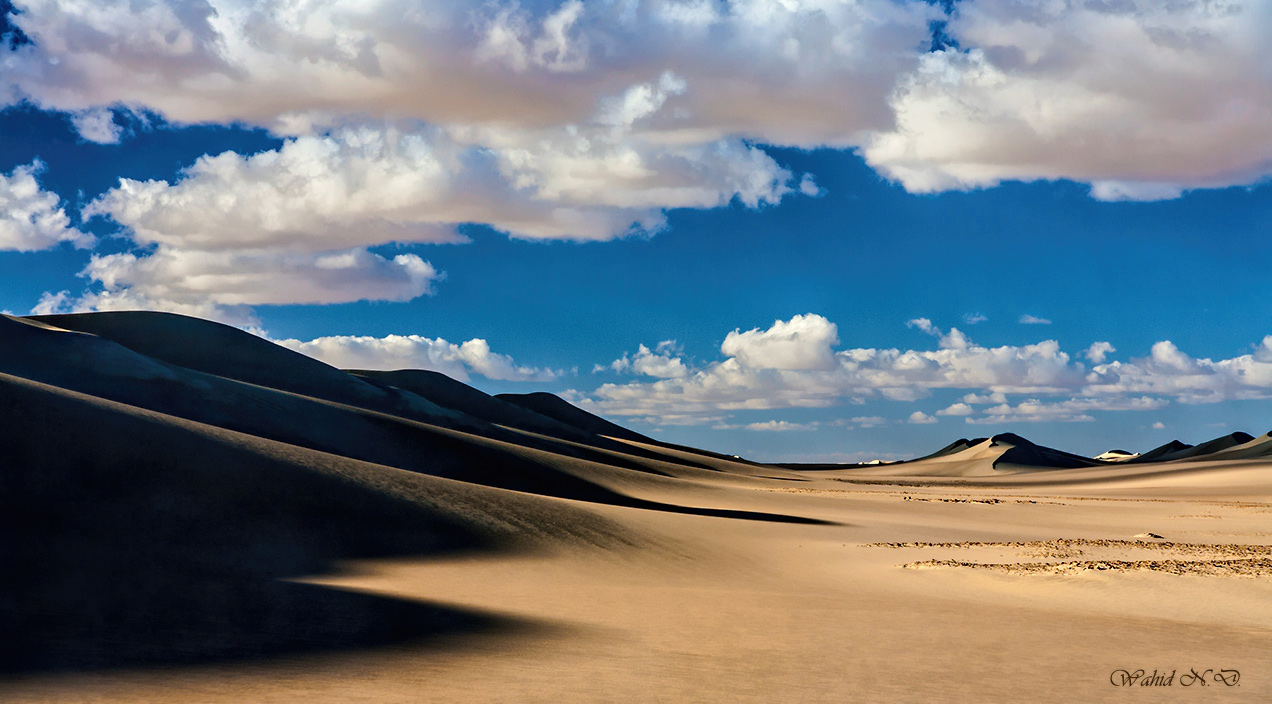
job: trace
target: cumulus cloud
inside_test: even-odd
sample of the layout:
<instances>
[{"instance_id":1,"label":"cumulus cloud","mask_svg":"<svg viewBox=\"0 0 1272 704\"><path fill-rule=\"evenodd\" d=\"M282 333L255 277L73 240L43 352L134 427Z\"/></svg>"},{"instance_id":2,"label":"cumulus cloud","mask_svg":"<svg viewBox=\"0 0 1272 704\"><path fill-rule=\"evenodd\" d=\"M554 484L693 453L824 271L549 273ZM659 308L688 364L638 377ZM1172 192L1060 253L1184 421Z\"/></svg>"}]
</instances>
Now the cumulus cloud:
<instances>
[{"instance_id":1,"label":"cumulus cloud","mask_svg":"<svg viewBox=\"0 0 1272 704\"><path fill-rule=\"evenodd\" d=\"M677 122L666 131L711 140L733 133L766 142L809 146L853 141L860 132L890 124L886 99L897 75L914 67L930 21L941 12L922 3L860 2L739 2L543 3L428 1L405 7L393 0L346 3L245 3L234 0L154 0L141 5L125 0L28 0L13 20L34 43L11 53L11 79L22 94L43 107L71 112L116 104L144 105L179 123L249 123L293 133L336 124L348 116L419 120L435 124L499 124L532 129L585 122L603 96L617 96L670 70L690 88L678 95Z\"/></svg>"},{"instance_id":2,"label":"cumulus cloud","mask_svg":"<svg viewBox=\"0 0 1272 704\"><path fill-rule=\"evenodd\" d=\"M1092 344L1083 355L1091 362L1098 364L1103 363L1106 359L1108 354L1116 352L1116 348L1109 342L1101 341Z\"/></svg>"},{"instance_id":3,"label":"cumulus cloud","mask_svg":"<svg viewBox=\"0 0 1272 704\"><path fill-rule=\"evenodd\" d=\"M575 398L582 405L611 415L675 419L681 424L720 422L721 414L740 410L835 406L874 398L909 403L929 397L937 389L967 390L960 400L934 412L936 416L964 417L970 423L998 423L1090 420L1095 412L1158 410L1172 403L1197 403L1246 398L1272 398L1272 334L1249 354L1218 361L1190 357L1167 340L1155 344L1147 357L1105 362L1089 368L1060 349L1053 339L1031 344L984 347L960 334L957 344L948 344L953 331L945 333L930 322L913 323L938 339L937 350L908 350L862 347L833 350L828 331L838 332L830 321L810 313L775 323L768 331L730 332L735 342L721 347L726 359L688 370L686 375L649 382L609 383ZM795 341L803 340L819 354L829 354L833 364L796 364L808 351ZM806 337L790 334L792 330L809 328L821 333ZM781 341L776 351L754 341L769 339ZM870 419L864 416L852 420L865 426ZM1114 350L1095 345L1105 356ZM735 355L752 354L747 363Z\"/></svg>"},{"instance_id":4,"label":"cumulus cloud","mask_svg":"<svg viewBox=\"0 0 1272 704\"><path fill-rule=\"evenodd\" d=\"M661 378L680 378L688 375L690 371L679 355L679 347L673 339L658 343L654 351L643 345L639 345L637 353L630 357L626 354L609 365L596 365L595 371L609 369L621 373L632 373Z\"/></svg>"},{"instance_id":5,"label":"cumulus cloud","mask_svg":"<svg viewBox=\"0 0 1272 704\"><path fill-rule=\"evenodd\" d=\"M923 192L991 186L1005 180L1068 179L1092 183L1092 196L1106 200L1151 200L1176 197L1185 189L1252 183L1266 175L1272 159L1272 50L1264 39L1272 18L1272 5L1254 0L1228 2L1131 0L1115 3L1088 3L1072 0L1050 3L1021 3L1010 0L980 0L960 4L945 29L966 49L950 48L924 55L917 69L899 80L891 99L897 127L874 134L864 154L871 164L912 191Z\"/></svg>"},{"instance_id":6,"label":"cumulus cloud","mask_svg":"<svg viewBox=\"0 0 1272 704\"><path fill-rule=\"evenodd\" d=\"M914 350L854 348L837 351L838 327L820 315L809 314L774 323L769 329L729 333L720 350L728 357L682 377L649 383L605 384L581 401L607 413L653 417L667 415L718 415L721 411L802 407L821 407L873 397L908 402L925 397L938 388L974 389L992 393L1060 393L1083 386L1088 371L1060 350L1055 340L1030 345L984 348L956 331L944 333L928 322L929 332L938 338L938 350Z\"/></svg>"},{"instance_id":7,"label":"cumulus cloud","mask_svg":"<svg viewBox=\"0 0 1272 704\"><path fill-rule=\"evenodd\" d=\"M91 247L96 239L72 226L57 194L41 189L36 176L44 168L41 162L35 161L30 164L17 167L7 175L0 173L0 250L33 251L51 248L65 241L79 248Z\"/></svg>"},{"instance_id":8,"label":"cumulus cloud","mask_svg":"<svg viewBox=\"0 0 1272 704\"><path fill-rule=\"evenodd\" d=\"M975 413L974 409L966 403L961 402L957 402L937 412L936 415L951 416L969 416Z\"/></svg>"},{"instance_id":9,"label":"cumulus cloud","mask_svg":"<svg viewBox=\"0 0 1272 704\"><path fill-rule=\"evenodd\" d=\"M1088 378L1088 392L1101 395L1153 394L1173 397L1182 403L1209 403L1237 399L1255 399L1272 398L1272 355L1266 354L1272 347L1272 335L1264 338L1253 353L1220 360L1191 357L1169 341L1160 341L1152 346L1149 356L1124 362L1114 361L1094 366Z\"/></svg>"},{"instance_id":10,"label":"cumulus cloud","mask_svg":"<svg viewBox=\"0 0 1272 704\"><path fill-rule=\"evenodd\" d=\"M76 113L71 116L72 125L84 140L100 144L115 144L120 141L123 131L122 127L116 123L111 110L102 108L95 108Z\"/></svg>"},{"instance_id":11,"label":"cumulus cloud","mask_svg":"<svg viewBox=\"0 0 1272 704\"><path fill-rule=\"evenodd\" d=\"M735 199L751 208L775 203L792 190L792 175L761 150L735 141L666 145L627 140L613 130L565 129L538 135L501 134L498 130L404 131L397 128L360 126L321 136L303 136L287 141L282 147L247 157L231 152L199 158L176 182L124 180L84 208L84 217L108 217L124 226L138 244L158 244L158 250L127 262L138 287L153 279L237 298L234 287L213 291L212 283L228 284L231 279L206 277L195 283L177 283L178 277L192 275L178 264L229 260L289 262L294 273L308 254L314 273L327 271L318 259L390 242L455 243L467 241L456 230L461 223L480 222L520 238L600 240L661 228L666 207L717 207ZM345 300L405 300L425 293L430 272L399 257L395 266L361 267L359 279L346 278L327 301L313 291L305 303L339 302ZM134 295L179 300L136 289ZM327 275L303 289L329 283ZM122 286L128 277L114 278Z\"/></svg>"},{"instance_id":12,"label":"cumulus cloud","mask_svg":"<svg viewBox=\"0 0 1272 704\"><path fill-rule=\"evenodd\" d=\"M731 137L776 145L862 148L872 166L917 192L989 186L1005 180L1070 179L1088 183L1096 199L1138 200L1174 197L1188 189L1258 182L1272 164L1272 50L1265 40L1272 9L1258 0L1090 3L1068 0L1044 4L997 0L961 3L948 18L933 2L703 1L487 3L430 0L405 7L395 0L313 3L151 0L26 0L12 20L30 42L4 49L6 96L94 120L107 131L84 130L85 135L111 136L100 111L118 105L145 107L176 123L260 124L284 135L319 134L354 121L418 121L437 126L494 126L521 133L590 124L637 126L656 143L704 144ZM933 19L958 45L927 52Z\"/></svg>"},{"instance_id":13,"label":"cumulus cloud","mask_svg":"<svg viewBox=\"0 0 1272 704\"><path fill-rule=\"evenodd\" d=\"M1034 398L1014 405L1004 403L984 410L984 415L977 417L966 417L966 422L974 424L1000 424L1030 422L1083 422L1094 421L1089 411L1143 411L1156 410L1166 407L1170 402L1165 399L1146 397L1135 398L1075 398L1059 402L1047 403Z\"/></svg>"},{"instance_id":14,"label":"cumulus cloud","mask_svg":"<svg viewBox=\"0 0 1272 704\"><path fill-rule=\"evenodd\" d=\"M385 370L420 369L438 371L465 382L472 373L491 379L509 381L549 381L558 377L560 373L552 370L519 365L509 356L493 352L486 340L478 338L457 344L438 338L432 339L417 335L389 335L384 337L354 336L331 336L305 341L293 339L273 340L278 344L340 368Z\"/></svg>"},{"instance_id":15,"label":"cumulus cloud","mask_svg":"<svg viewBox=\"0 0 1272 704\"><path fill-rule=\"evenodd\" d=\"M534 135L466 134L467 143L433 128L407 132L394 127L360 126L321 136L303 136L287 141L281 148L246 157L233 152L199 158L177 182L125 180L86 207L85 216L107 216L130 228L137 241L208 250L259 247L323 250L399 242L452 243L465 241L455 230L460 223L479 222L522 238L606 239L662 226L662 209L677 207L717 207L736 197L749 206L775 203L790 190L791 175L760 150L735 142L669 146L616 142L608 132Z\"/></svg>"},{"instance_id":16,"label":"cumulus cloud","mask_svg":"<svg viewBox=\"0 0 1272 704\"><path fill-rule=\"evenodd\" d=\"M963 316L964 322L969 325L974 325L988 320L987 316L981 313L968 313Z\"/></svg>"},{"instance_id":17,"label":"cumulus cloud","mask_svg":"<svg viewBox=\"0 0 1272 704\"><path fill-rule=\"evenodd\" d=\"M416 254L400 254L390 258L362 249L313 253L292 253L264 250L207 252L176 249L160 245L152 254L140 256L129 252L93 257L81 273L93 286L78 297L46 293L35 308L48 313L51 306L65 311L164 310L246 326L258 324L252 306L272 304L323 304L370 300L406 301L428 293L441 274Z\"/></svg>"},{"instance_id":18,"label":"cumulus cloud","mask_svg":"<svg viewBox=\"0 0 1272 704\"><path fill-rule=\"evenodd\" d=\"M124 135L111 110L151 112L174 124L261 125L288 139L282 147L253 155L229 153L201 158L173 182L124 180L83 213L114 219L142 246L128 268L140 283L93 291L107 305L154 300L186 309L200 305L182 292L204 284L183 282L172 296L147 283L175 281L177 261L328 256L396 242L460 243L459 225L476 222L520 238L600 240L660 230L667 209L773 205L794 194L820 195L813 175L791 173L755 144L859 149L871 166L915 192L986 187L1006 180L1071 179L1090 184L1092 197L1108 200L1161 199L1191 189L1260 182L1272 163L1272 45L1265 41L1272 8L1255 0L1036 4L997 0L962 3L949 18L934 4L886 0L584 3L467 3L454 0L291 3L230 0L25 0L11 20L25 40L0 46L0 99L67 113L85 140L111 144ZM92 238L70 227L57 201L38 196L0 222L0 249L42 249L64 240L85 246ZM334 298L402 300L405 265L378 267L389 279L345 285ZM757 349L758 356L725 352L740 364L796 364L786 371L834 369L834 356L824 350L784 361ZM959 46L927 52L931 21L939 19ZM965 334L953 328L941 338L942 349L971 349ZM915 398L913 387L897 387L886 395ZM247 300L231 285L221 297Z\"/></svg>"},{"instance_id":19,"label":"cumulus cloud","mask_svg":"<svg viewBox=\"0 0 1272 704\"><path fill-rule=\"evenodd\" d=\"M1028 314L1025 314L1020 317L1018 321L1020 324L1035 325L1048 325L1053 324L1051 320Z\"/></svg>"},{"instance_id":20,"label":"cumulus cloud","mask_svg":"<svg viewBox=\"0 0 1272 704\"><path fill-rule=\"evenodd\" d=\"M920 411L915 411L908 417L907 422L913 424L927 424L938 423L937 419Z\"/></svg>"},{"instance_id":21,"label":"cumulus cloud","mask_svg":"<svg viewBox=\"0 0 1272 704\"><path fill-rule=\"evenodd\" d=\"M832 369L837 365L831 348L839 343L837 326L819 314L795 315L788 321L777 320L767 331L755 328L745 332L735 330L727 335L721 347L722 353L737 360L740 366L753 369L800 370Z\"/></svg>"},{"instance_id":22,"label":"cumulus cloud","mask_svg":"<svg viewBox=\"0 0 1272 704\"><path fill-rule=\"evenodd\" d=\"M770 432L778 432L801 431L812 430L816 424L808 424L794 423L786 421L772 420L762 422L755 422L743 426L746 430Z\"/></svg>"}]
</instances>

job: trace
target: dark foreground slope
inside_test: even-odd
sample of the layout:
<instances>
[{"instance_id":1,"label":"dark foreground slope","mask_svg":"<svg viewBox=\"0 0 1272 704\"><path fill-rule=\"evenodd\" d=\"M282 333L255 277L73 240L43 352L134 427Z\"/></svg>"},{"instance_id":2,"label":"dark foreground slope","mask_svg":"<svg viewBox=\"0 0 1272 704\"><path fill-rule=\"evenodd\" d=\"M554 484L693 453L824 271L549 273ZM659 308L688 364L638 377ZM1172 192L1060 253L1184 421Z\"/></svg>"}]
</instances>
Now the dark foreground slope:
<instances>
[{"instance_id":1,"label":"dark foreground slope","mask_svg":"<svg viewBox=\"0 0 1272 704\"><path fill-rule=\"evenodd\" d=\"M0 671L11 673L240 659L501 632L533 627L504 617L342 591L285 580L330 571L339 561L358 558L486 553L554 546L619 548L642 543L640 536L619 528L590 508L599 504L731 519L814 523L818 521L712 505L709 487L688 493L686 502L651 501L640 494L676 495L677 481L657 466L703 471L673 456L621 452L621 442L600 448L596 435L433 377L434 401L383 379L350 375L219 324L168 315L119 313L35 319L0 316L0 556L7 579L0 581ZM510 430L495 421L550 431L576 440Z\"/></svg>"},{"instance_id":2,"label":"dark foreground slope","mask_svg":"<svg viewBox=\"0 0 1272 704\"><path fill-rule=\"evenodd\" d=\"M330 570L335 561L349 558L507 550L530 545L536 536L614 544L625 539L602 519L559 501L456 482L317 452L192 422L0 374L0 442L6 450L0 481L0 523L7 538L0 549L7 577L0 586L0 669L10 672L234 659L411 641L472 632L514 629L524 625L489 615L278 580Z\"/></svg>"}]
</instances>

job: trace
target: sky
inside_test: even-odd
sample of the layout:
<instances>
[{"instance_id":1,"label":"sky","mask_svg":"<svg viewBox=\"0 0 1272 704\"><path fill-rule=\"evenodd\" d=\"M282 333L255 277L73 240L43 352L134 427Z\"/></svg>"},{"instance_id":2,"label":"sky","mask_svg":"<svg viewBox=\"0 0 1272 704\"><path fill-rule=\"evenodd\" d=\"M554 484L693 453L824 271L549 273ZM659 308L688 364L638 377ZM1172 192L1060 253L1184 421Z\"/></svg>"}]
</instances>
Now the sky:
<instances>
[{"instance_id":1,"label":"sky","mask_svg":"<svg viewBox=\"0 0 1272 704\"><path fill-rule=\"evenodd\" d=\"M191 314L237 326L342 368L435 368L491 393L553 391L584 408L658 438L763 460L816 462L912 458L958 439L1007 431L1074 452L1143 451L1177 438L1192 444L1241 429L1256 434L1272 429L1272 184L1272 2L789 0L458 2L438 0L0 0L0 309L12 314L148 309Z\"/></svg>"}]
</instances>

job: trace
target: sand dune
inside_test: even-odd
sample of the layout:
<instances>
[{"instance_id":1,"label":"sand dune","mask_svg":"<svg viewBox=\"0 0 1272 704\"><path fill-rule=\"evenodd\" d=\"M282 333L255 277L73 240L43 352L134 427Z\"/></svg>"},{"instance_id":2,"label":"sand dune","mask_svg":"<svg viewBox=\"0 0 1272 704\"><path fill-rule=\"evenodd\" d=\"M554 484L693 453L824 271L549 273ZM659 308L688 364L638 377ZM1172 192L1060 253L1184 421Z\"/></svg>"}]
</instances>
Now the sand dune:
<instances>
[{"instance_id":1,"label":"sand dune","mask_svg":"<svg viewBox=\"0 0 1272 704\"><path fill-rule=\"evenodd\" d=\"M539 392L527 394L501 394L495 397L500 400L550 418L593 434L638 442L656 442L649 438L577 408L552 394Z\"/></svg>"},{"instance_id":2,"label":"sand dune","mask_svg":"<svg viewBox=\"0 0 1272 704\"><path fill-rule=\"evenodd\" d=\"M431 371L343 372L226 326L168 314L115 313L0 319L0 560L0 702L450 701L1099 701L1125 698L1108 680L1117 668L1235 671L1242 701L1272 698L1272 619L1267 615L1272 549L1272 435L1231 434L1194 446L1175 442L1130 459L1082 457L1008 433L956 441L916 460L884 465L769 465L647 438L546 394L489 395ZM1191 702L1197 693L1175 689L1154 694Z\"/></svg>"}]
</instances>

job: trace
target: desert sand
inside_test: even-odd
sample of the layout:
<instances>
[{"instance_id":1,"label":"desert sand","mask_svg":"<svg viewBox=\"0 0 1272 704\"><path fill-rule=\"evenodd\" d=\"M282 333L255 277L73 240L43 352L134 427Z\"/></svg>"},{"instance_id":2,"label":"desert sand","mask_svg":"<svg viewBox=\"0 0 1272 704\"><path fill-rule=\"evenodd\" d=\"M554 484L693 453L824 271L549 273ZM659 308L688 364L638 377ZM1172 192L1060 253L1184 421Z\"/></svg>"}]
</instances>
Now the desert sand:
<instances>
[{"instance_id":1,"label":"desert sand","mask_svg":"<svg viewBox=\"0 0 1272 704\"><path fill-rule=\"evenodd\" d=\"M233 328L168 313L102 313L31 318L0 316L0 504L5 575L0 593L0 702L479 702L648 701L877 702L1272 701L1272 435L1234 435L1098 460L1036 445L1016 434L960 440L917 461L878 465L773 465L661 443L542 394L491 396L434 372L340 371ZM1116 672L1145 672L1127 692ZM1144 687L1155 672L1170 685Z\"/></svg>"}]
</instances>

